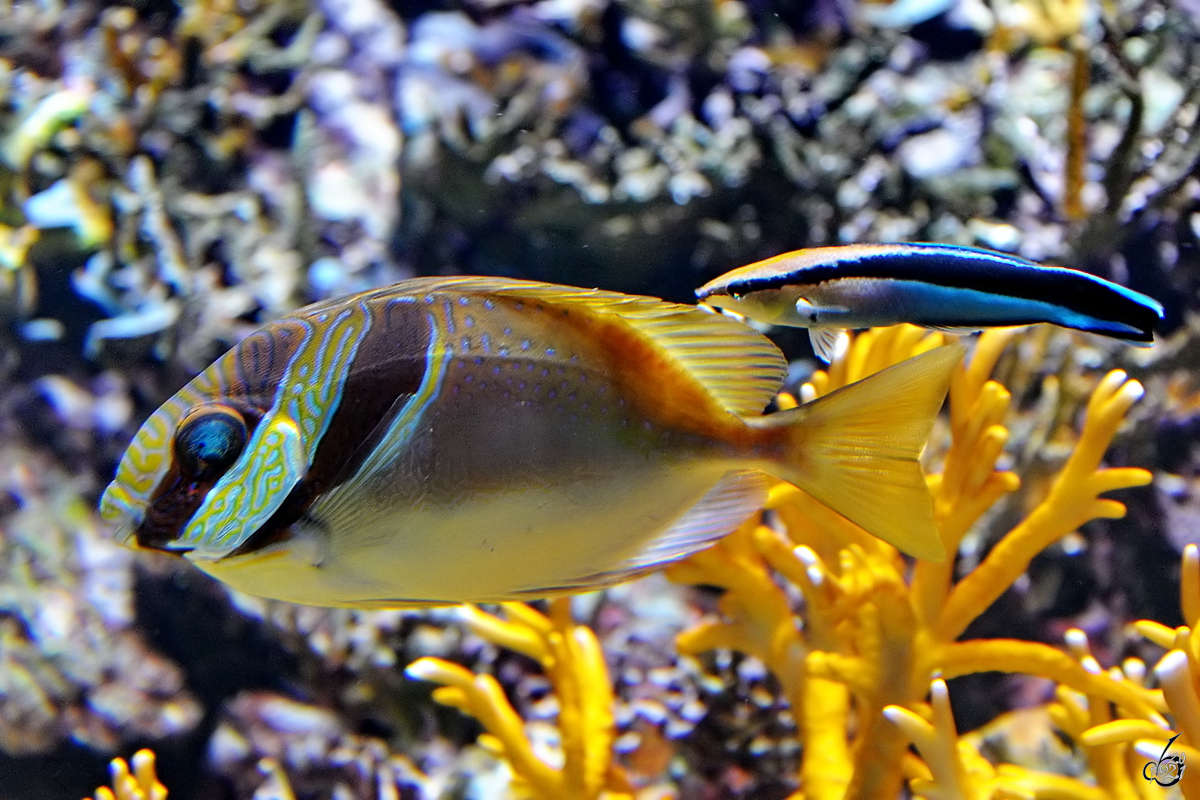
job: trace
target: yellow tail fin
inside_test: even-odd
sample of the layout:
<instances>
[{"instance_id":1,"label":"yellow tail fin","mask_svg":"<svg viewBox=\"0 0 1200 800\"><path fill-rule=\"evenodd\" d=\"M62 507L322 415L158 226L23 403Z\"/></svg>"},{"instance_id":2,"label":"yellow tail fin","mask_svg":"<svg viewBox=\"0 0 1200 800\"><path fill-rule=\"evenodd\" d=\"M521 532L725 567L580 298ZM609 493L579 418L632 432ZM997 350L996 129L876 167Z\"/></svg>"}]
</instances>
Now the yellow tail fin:
<instances>
[{"instance_id":1,"label":"yellow tail fin","mask_svg":"<svg viewBox=\"0 0 1200 800\"><path fill-rule=\"evenodd\" d=\"M789 435L787 453L779 468L779 475L872 534L912 556L941 562L947 555L934 521L932 501L918 459L947 392L952 373L965 351L962 346L944 346L910 359L803 406L762 418L769 427L786 426Z\"/></svg>"}]
</instances>

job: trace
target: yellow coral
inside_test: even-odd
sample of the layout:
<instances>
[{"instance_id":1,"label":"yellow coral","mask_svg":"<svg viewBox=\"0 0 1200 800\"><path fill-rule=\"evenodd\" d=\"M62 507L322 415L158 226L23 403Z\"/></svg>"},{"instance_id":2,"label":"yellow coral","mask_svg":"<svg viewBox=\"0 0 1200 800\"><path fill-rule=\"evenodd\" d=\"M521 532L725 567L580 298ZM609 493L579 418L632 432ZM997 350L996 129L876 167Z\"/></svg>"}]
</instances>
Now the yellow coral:
<instances>
[{"instance_id":1,"label":"yellow coral","mask_svg":"<svg viewBox=\"0 0 1200 800\"><path fill-rule=\"evenodd\" d=\"M155 753L148 749L141 749L131 759L131 765L122 758L114 758L110 763L111 787L99 787L92 798L85 800L167 800L168 789L157 779ZM296 800L285 773L276 759L262 758L258 766L260 772L267 777L254 794L256 800Z\"/></svg>"},{"instance_id":2,"label":"yellow coral","mask_svg":"<svg viewBox=\"0 0 1200 800\"><path fill-rule=\"evenodd\" d=\"M1158 712L1169 713L1180 734L1155 712L1140 718L1114 718L1108 698L1099 694L1085 694L1060 686L1054 703L1048 707L1050 720L1085 752L1095 786L1008 765L983 765L977 748L965 741L957 741L957 762L946 758L949 744L955 736L944 689L934 682L931 711L918 706L919 713L893 706L884 712L918 748L926 761L906 764L914 793L933 798L948 796L980 798L1018 794L1072 798L1158 798L1164 796L1152 770L1166 753L1180 754L1185 762L1200 762L1200 748L1195 747L1200 731L1200 688L1197 651L1192 632L1200 614L1200 550L1191 544L1184 550L1181 586L1181 609L1192 625L1171 629L1150 620L1140 620L1132 626L1147 638L1169 650L1152 670L1161 688L1148 688L1146 664L1134 657L1104 672L1089 650L1086 634L1078 630L1067 631L1066 642L1068 654L1097 679L1142 695L1144 701ZM1200 778L1185 769L1166 778L1177 777L1184 798L1200 795Z\"/></svg>"},{"instance_id":3,"label":"yellow coral","mask_svg":"<svg viewBox=\"0 0 1200 800\"><path fill-rule=\"evenodd\" d=\"M158 781L155 765L155 754L150 749L141 749L132 758L132 772L128 763L122 758L114 758L110 764L112 788L100 787L95 791L94 800L167 800L167 788Z\"/></svg>"},{"instance_id":4,"label":"yellow coral","mask_svg":"<svg viewBox=\"0 0 1200 800\"><path fill-rule=\"evenodd\" d=\"M969 743L959 739L955 727L946 684L939 679L932 682L930 707L920 707L922 714L897 706L887 706L882 713L917 747L925 763L908 764L911 775L910 787L914 794L935 800L988 800L992 798L1051 797L1063 800L1103 800L1110 796L1102 788L1068 777L1030 770L1010 764L993 766Z\"/></svg>"},{"instance_id":5,"label":"yellow coral","mask_svg":"<svg viewBox=\"0 0 1200 800\"><path fill-rule=\"evenodd\" d=\"M899 553L786 484L773 488L768 503L774 521L769 525L754 519L713 548L670 569L674 580L722 586L721 619L709 619L678 637L679 650L689 654L726 646L760 657L775 674L796 712L805 745L799 778L805 798L894 797L900 793L907 750L905 735L882 713L885 708L920 709L933 677L947 678L983 671L1025 672L1050 678L1084 695L1116 704L1121 713L1159 727L1164 723L1151 696L1130 681L1117 681L1061 650L1039 643L1015 640L957 640L969 624L1022 574L1035 553L1094 518L1122 516L1125 507L1101 493L1150 482L1146 470L1101 468L1102 456L1125 415L1142 393L1140 385L1114 370L1094 389L1079 442L1041 503L993 548L980 565L955 585L952 563L918 562L910 569ZM968 530L997 499L1019 487L1017 475L994 469L1008 436L1003 424L1010 403L1009 392L988 378L1014 331L994 330L981 335L971 362L960 367L950 391L951 443L942 473L929 477L939 528L948 552L956 552ZM940 343L940 336L905 326L860 334L826 372L817 374L801 393L807 401ZM987 779L1008 794L1033 791L1032 777L1007 770ZM806 604L803 630L774 574L799 587ZM981 763L962 762L953 769L984 769ZM942 741L941 762L948 764L947 745ZM947 787L962 783L945 772Z\"/></svg>"},{"instance_id":6,"label":"yellow coral","mask_svg":"<svg viewBox=\"0 0 1200 800\"><path fill-rule=\"evenodd\" d=\"M1138 621L1134 626L1143 636L1168 650L1153 669L1162 691L1143 690L1149 700L1170 714L1180 735L1171 745L1171 749L1181 753L1194 764L1200 761L1200 645L1194 632L1200 621L1200 548L1188 544L1183 553L1181 576L1181 610L1187 625L1172 629L1150 620ZM1099 719L1078 738L1088 747L1120 747L1133 751L1126 760L1130 772L1142 772L1146 758L1155 762L1163 752L1163 746L1176 734L1164 724L1155 724L1133 719ZM1179 785L1185 797L1200 797L1200 776L1185 770Z\"/></svg>"},{"instance_id":7,"label":"yellow coral","mask_svg":"<svg viewBox=\"0 0 1200 800\"><path fill-rule=\"evenodd\" d=\"M1107 698L1099 694L1085 694L1060 686L1048 711L1053 724L1083 749L1095 785L1005 764L993 767L985 762L972 742L956 738L944 684L933 682L931 706L917 705L915 711L892 705L883 712L919 750L925 762L911 761L905 767L914 794L932 798L951 797L978 798L1021 796L1076 798L1158 798L1164 796L1152 770L1166 753L1176 753L1194 764L1200 760L1200 751L1195 744L1200 731L1200 686L1191 625L1172 630L1147 619L1133 624L1148 639L1170 649L1152 670L1162 689L1148 688L1146 665L1137 658L1126 659L1121 666L1104 671L1089 650L1086 634L1078 630L1067 631L1066 648L1070 656L1097 679L1139 694L1158 712L1169 713L1182 733L1176 734L1156 712L1144 718L1114 718ZM1194 625L1200 612L1200 550L1189 544L1183 555L1181 605L1186 618ZM1196 797L1200 783L1195 774L1184 769L1178 777L1183 797Z\"/></svg>"},{"instance_id":8,"label":"yellow coral","mask_svg":"<svg viewBox=\"0 0 1200 800\"><path fill-rule=\"evenodd\" d=\"M505 758L534 796L546 800L616 800L631 796L629 784L620 768L611 762L614 731L612 686L598 640L588 627L573 624L569 597L551 600L549 617L522 603L503 603L507 619L495 616L468 605L461 610L465 624L480 637L539 661L557 694L563 767L553 767L537 755L521 720L494 677L486 674L477 675L459 665L437 658L421 658L406 669L409 676L442 684L433 694L435 700L476 717L488 731L480 737L480 744Z\"/></svg>"},{"instance_id":9,"label":"yellow coral","mask_svg":"<svg viewBox=\"0 0 1200 800\"><path fill-rule=\"evenodd\" d=\"M1021 575L1035 554L1091 519L1122 516L1125 507L1100 495L1112 490L1148 483L1145 470L1102 468L1102 456L1128 411L1142 394L1141 385L1115 370L1094 387L1079 440L1039 504L997 543L977 567L955 584L952 563L909 562L896 551L786 483L771 489L765 518L753 518L719 544L669 568L673 580L725 587L716 616L679 635L678 648L686 654L727 647L758 657L772 670L794 710L804 743L798 798L896 797L905 778L915 794L932 798L1055 797L1084 799L1143 796L1146 782L1138 777L1147 740L1161 746L1172 734L1162 713L1171 710L1186 732L1178 748L1189 756L1200 733L1200 685L1194 681L1200 646L1187 630L1140 622L1142 633L1174 650L1156 668L1163 691L1144 686L1145 665L1129 659L1122 670L1102 671L1080 630L1068 633L1066 650L1021 640L958 640L969 623ZM530 793L540 798L626 796L631 787L612 761L611 687L595 635L571 620L568 600L558 599L547 617L523 604L505 604L506 620L469 607L463 611L466 624L482 637L541 662L559 697L563 766L558 769L537 756L520 719L494 678L439 659L421 659L408 674L444 684L433 696L478 718L487 730L480 742L505 757ZM1006 388L988 378L1017 330L994 330L980 337L972 360L959 368L950 391L950 442L941 472L929 477L939 529L947 550L955 553L970 530L995 502L1021 485L1017 475L995 468L1009 436L1004 424L1011 398ZM1024 672L1050 678L1061 685L1047 717L1081 746L1096 784L1011 764L991 765L972 739L958 739L943 679L981 671ZM940 344L942 336L899 325L845 341L841 357L800 391L809 400ZM1200 556L1193 547L1184 560L1184 615L1190 622L1200 615ZM806 606L802 625L778 576L800 589ZM911 741L925 760L907 751Z\"/></svg>"}]
</instances>

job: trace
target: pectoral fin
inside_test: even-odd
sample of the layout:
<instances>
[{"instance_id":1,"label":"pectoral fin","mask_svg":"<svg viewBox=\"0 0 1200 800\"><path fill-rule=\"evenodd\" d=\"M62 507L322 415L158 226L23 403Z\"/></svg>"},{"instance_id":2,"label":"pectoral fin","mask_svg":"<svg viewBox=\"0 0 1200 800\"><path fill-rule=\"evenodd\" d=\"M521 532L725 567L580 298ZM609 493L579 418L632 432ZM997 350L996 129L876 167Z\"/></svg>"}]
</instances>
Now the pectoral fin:
<instances>
[{"instance_id":1,"label":"pectoral fin","mask_svg":"<svg viewBox=\"0 0 1200 800\"><path fill-rule=\"evenodd\" d=\"M843 354L849 345L850 340L846 331L832 328L809 328L810 341L816 355L826 363L830 363L836 358Z\"/></svg>"},{"instance_id":2,"label":"pectoral fin","mask_svg":"<svg viewBox=\"0 0 1200 800\"><path fill-rule=\"evenodd\" d=\"M982 328L978 326L955 326L933 325L924 325L930 329L956 335L968 335L980 332Z\"/></svg>"}]
</instances>

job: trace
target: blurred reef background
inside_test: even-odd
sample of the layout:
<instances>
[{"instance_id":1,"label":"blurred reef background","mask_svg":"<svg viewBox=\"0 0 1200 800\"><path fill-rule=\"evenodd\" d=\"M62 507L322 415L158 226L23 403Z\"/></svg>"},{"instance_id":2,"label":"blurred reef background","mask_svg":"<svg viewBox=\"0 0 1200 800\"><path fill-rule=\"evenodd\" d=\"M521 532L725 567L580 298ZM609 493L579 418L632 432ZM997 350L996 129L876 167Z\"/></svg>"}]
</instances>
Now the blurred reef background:
<instances>
[{"instance_id":1,"label":"blurred reef background","mask_svg":"<svg viewBox=\"0 0 1200 800\"><path fill-rule=\"evenodd\" d=\"M81 798L108 781L108 760L149 746L171 798L614 798L1069 797L1162 797L1141 771L1173 733L1200 766L1200 642L1200 555L1200 430L1200 2L1173 0L175 0L124 3L5 0L0 14L0 799ZM483 609L364 612L304 608L237 595L173 559L135 554L112 544L93 507L131 435L152 409L255 325L310 302L426 274L493 274L600 287L690 302L693 288L732 267L803 246L907 239L979 245L1091 271L1153 296L1168 308L1158 345L1142 352L1048 328L989 334L978 343L927 455L944 538L960 554L954 565L914 565L780 485L765 513L717 547L650 579L570 601ZM902 327L860 335L844 360L818 372L802 332L771 332L795 366L780 406L816 396L940 341ZM117 797L157 797L147 754L115 778ZM1173 788L1200 798L1200 775Z\"/></svg>"}]
</instances>

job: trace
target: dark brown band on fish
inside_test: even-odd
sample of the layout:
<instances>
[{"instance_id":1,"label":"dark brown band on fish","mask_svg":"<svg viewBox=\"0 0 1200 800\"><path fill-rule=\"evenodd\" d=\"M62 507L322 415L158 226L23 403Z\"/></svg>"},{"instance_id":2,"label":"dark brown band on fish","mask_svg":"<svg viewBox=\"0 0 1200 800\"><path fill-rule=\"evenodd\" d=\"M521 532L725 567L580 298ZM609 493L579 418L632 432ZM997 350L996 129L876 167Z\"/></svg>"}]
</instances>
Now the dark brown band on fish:
<instances>
[{"instance_id":1,"label":"dark brown band on fish","mask_svg":"<svg viewBox=\"0 0 1200 800\"><path fill-rule=\"evenodd\" d=\"M164 476L152 501L146 508L144 517L134 533L139 546L147 548L160 549L175 539L181 527L188 520L203 501L207 493L216 482L216 478L201 482L190 481L182 476L175 459Z\"/></svg>"},{"instance_id":2,"label":"dark brown band on fish","mask_svg":"<svg viewBox=\"0 0 1200 800\"><path fill-rule=\"evenodd\" d=\"M319 443L309 471L302 482L312 485L318 493L334 487L355 471L372 448L375 437L381 433L397 407L418 391L425 374L430 331L425 310L414 304L382 299L368 303L371 324L344 378L344 385L340 403Z\"/></svg>"},{"instance_id":3,"label":"dark brown band on fish","mask_svg":"<svg viewBox=\"0 0 1200 800\"><path fill-rule=\"evenodd\" d=\"M370 325L345 375L340 402L318 446L307 474L291 491L270 519L229 555L245 555L287 538L289 528L301 519L314 500L352 475L371 451L396 411L417 392L425 373L430 330L424 309L410 303L397 302L384 298L366 303Z\"/></svg>"}]
</instances>

